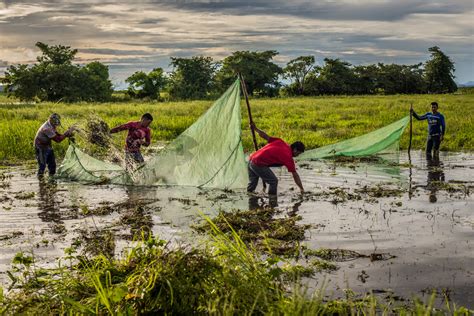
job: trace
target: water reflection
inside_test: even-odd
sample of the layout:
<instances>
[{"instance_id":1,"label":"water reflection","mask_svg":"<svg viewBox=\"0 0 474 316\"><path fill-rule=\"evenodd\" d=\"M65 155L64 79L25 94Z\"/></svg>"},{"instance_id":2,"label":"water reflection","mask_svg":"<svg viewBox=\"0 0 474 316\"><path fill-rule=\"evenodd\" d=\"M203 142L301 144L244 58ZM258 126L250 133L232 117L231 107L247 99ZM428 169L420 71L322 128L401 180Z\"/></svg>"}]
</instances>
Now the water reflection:
<instances>
[{"instance_id":1,"label":"water reflection","mask_svg":"<svg viewBox=\"0 0 474 316\"><path fill-rule=\"evenodd\" d=\"M427 165L428 169L427 178L427 184L426 189L429 190L429 200L431 204L437 202L437 192L442 184L445 180L445 176L443 168L443 164L440 160L438 155L434 155L433 157L427 155Z\"/></svg>"},{"instance_id":2,"label":"water reflection","mask_svg":"<svg viewBox=\"0 0 474 316\"><path fill-rule=\"evenodd\" d=\"M443 184L445 181L444 165L442 161L440 161L439 156L428 156L427 154L426 158L427 158L426 162L427 170L427 180L426 185L416 185L409 189L409 196L412 191L418 188L422 188L428 191L429 201L431 203L436 203L438 200L437 194L439 190L443 188ZM411 180L410 182L410 188L411 186Z\"/></svg>"},{"instance_id":3,"label":"water reflection","mask_svg":"<svg viewBox=\"0 0 474 316\"><path fill-rule=\"evenodd\" d=\"M38 182L39 187L38 196L38 207L40 211L38 215L41 220L45 222L62 223L62 221L59 203L57 199L57 193L58 189L56 180L52 179L45 178L41 178Z\"/></svg>"},{"instance_id":4,"label":"water reflection","mask_svg":"<svg viewBox=\"0 0 474 316\"><path fill-rule=\"evenodd\" d=\"M271 208L275 208L278 207L278 198L276 195L272 195L267 198L253 194L249 194L248 196L249 198L249 202L248 206L249 210L253 210L267 208L267 207ZM268 203L267 201L268 198Z\"/></svg>"}]
</instances>

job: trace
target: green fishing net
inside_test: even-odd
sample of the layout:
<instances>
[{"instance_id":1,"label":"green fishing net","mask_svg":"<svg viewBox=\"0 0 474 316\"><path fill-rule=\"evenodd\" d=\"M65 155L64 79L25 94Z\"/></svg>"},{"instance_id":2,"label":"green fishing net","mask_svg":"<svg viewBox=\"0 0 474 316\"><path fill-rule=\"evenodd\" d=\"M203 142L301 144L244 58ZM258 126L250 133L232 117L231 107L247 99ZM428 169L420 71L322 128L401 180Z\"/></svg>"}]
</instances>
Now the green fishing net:
<instances>
[{"instance_id":1,"label":"green fishing net","mask_svg":"<svg viewBox=\"0 0 474 316\"><path fill-rule=\"evenodd\" d=\"M357 157L369 156L386 152L398 151L400 138L409 121L409 115L389 125L366 134L343 141L322 147L306 151L295 159L297 160L314 160L340 156Z\"/></svg>"},{"instance_id":2,"label":"green fishing net","mask_svg":"<svg viewBox=\"0 0 474 316\"><path fill-rule=\"evenodd\" d=\"M161 151L135 170L130 172L117 165L101 161L86 154L75 145L71 144L57 173L58 177L90 183L108 183L132 185L181 185L216 188L242 188L247 185L248 177L241 137L240 81L236 80L234 84L192 125Z\"/></svg>"},{"instance_id":3,"label":"green fishing net","mask_svg":"<svg viewBox=\"0 0 474 316\"><path fill-rule=\"evenodd\" d=\"M74 144L70 145L63 161L58 170L57 177L89 183L107 183L129 185L178 185L227 189L245 188L248 180L248 175L241 137L240 90L240 81L236 80L234 84L192 125L161 151L153 156L135 170L128 171L116 164L99 160L85 153ZM374 155L386 151L398 150L399 140L409 120L409 116L370 133L327 146L307 151L298 157L298 161L321 159L338 156L348 156L357 157Z\"/></svg>"}]
</instances>

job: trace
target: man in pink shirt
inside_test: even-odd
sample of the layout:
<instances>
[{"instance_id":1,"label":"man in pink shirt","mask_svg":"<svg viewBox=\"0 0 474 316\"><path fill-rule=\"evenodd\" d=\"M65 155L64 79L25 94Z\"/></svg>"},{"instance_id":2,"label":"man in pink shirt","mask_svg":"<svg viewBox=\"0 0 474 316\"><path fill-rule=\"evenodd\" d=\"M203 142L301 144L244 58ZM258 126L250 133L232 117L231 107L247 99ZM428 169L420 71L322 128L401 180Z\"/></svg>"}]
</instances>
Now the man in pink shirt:
<instances>
[{"instance_id":1,"label":"man in pink shirt","mask_svg":"<svg viewBox=\"0 0 474 316\"><path fill-rule=\"evenodd\" d=\"M293 158L304 152L305 148L304 143L297 141L290 146L281 139L268 136L266 133L259 129L255 125L251 125L255 130L263 139L267 140L268 144L252 154L250 157L248 166L249 178L249 183L247 189L248 192L254 192L258 184L259 177L263 179L261 180L269 185L268 195L277 195L277 190L278 180L277 178L270 168L276 166L285 166L292 175L295 182L302 194L305 192L299 176L297 172Z\"/></svg>"},{"instance_id":2,"label":"man in pink shirt","mask_svg":"<svg viewBox=\"0 0 474 316\"><path fill-rule=\"evenodd\" d=\"M59 143L67 137L72 136L74 129L73 127L69 128L64 134L60 134L57 130L57 127L61 125L59 114L53 113L43 125L37 131L34 141L34 145L36 157L38 164L38 176L42 178L47 165L50 177L54 175L56 171L56 165L54 152L52 146L52 140Z\"/></svg>"},{"instance_id":3,"label":"man in pink shirt","mask_svg":"<svg viewBox=\"0 0 474 316\"><path fill-rule=\"evenodd\" d=\"M133 121L116 127L111 129L109 133L114 133L126 130L128 130L128 134L126 139L125 148L126 159L127 163L133 162L138 163L143 163L144 161L143 157L140 151L141 146L149 146L151 141L151 132L149 126L153 120L151 113L146 113L142 116L140 121Z\"/></svg>"}]
</instances>

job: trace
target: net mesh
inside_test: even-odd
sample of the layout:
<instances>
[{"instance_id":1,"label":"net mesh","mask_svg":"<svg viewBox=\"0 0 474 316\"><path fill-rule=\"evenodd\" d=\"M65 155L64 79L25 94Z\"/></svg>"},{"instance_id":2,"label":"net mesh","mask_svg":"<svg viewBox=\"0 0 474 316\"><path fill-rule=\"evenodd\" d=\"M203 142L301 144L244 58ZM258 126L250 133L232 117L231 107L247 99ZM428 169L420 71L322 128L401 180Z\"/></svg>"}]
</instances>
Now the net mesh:
<instances>
[{"instance_id":1,"label":"net mesh","mask_svg":"<svg viewBox=\"0 0 474 316\"><path fill-rule=\"evenodd\" d=\"M297 157L298 161L307 160L315 160L333 157L342 156L359 157L391 152L398 150L400 138L409 121L409 116L406 116L398 121L369 133L343 141L330 145L306 151Z\"/></svg>"},{"instance_id":2,"label":"net mesh","mask_svg":"<svg viewBox=\"0 0 474 316\"><path fill-rule=\"evenodd\" d=\"M102 183L107 182L116 184L139 185L183 185L216 188L242 188L247 185L248 177L246 170L246 162L241 139L240 86L240 81L236 80L234 84L215 102L211 108L192 125L160 152L134 171L128 173L125 169L115 164L104 162L90 156L83 152L76 146L71 144L61 165L58 170L58 177L79 181L93 183Z\"/></svg>"}]
</instances>

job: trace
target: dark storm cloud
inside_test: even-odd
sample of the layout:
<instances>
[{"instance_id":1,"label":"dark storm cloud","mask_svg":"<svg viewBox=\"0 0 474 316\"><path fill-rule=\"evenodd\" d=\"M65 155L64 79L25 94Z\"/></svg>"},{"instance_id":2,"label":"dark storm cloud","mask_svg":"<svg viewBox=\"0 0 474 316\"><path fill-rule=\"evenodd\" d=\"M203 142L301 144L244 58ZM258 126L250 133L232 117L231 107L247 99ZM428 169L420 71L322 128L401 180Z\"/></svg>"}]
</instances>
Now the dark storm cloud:
<instances>
[{"instance_id":1,"label":"dark storm cloud","mask_svg":"<svg viewBox=\"0 0 474 316\"><path fill-rule=\"evenodd\" d=\"M414 1L406 0L386 2L374 2L370 1L354 3L347 2L321 1L251 0L243 1L154 1L155 3L165 5L176 8L202 12L223 12L228 14L241 15L252 15L256 14L261 15L288 15L313 19L348 20L367 20L390 21L402 19L411 14L450 14L461 13L472 8L472 4L467 1L454 1L450 3L446 3L446 1L431 1L427 0L421 1Z\"/></svg>"}]
</instances>

